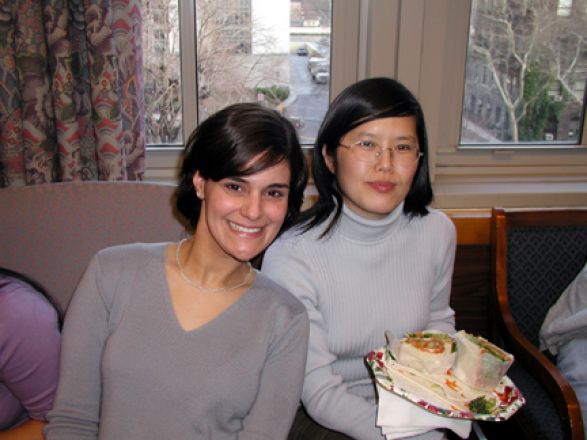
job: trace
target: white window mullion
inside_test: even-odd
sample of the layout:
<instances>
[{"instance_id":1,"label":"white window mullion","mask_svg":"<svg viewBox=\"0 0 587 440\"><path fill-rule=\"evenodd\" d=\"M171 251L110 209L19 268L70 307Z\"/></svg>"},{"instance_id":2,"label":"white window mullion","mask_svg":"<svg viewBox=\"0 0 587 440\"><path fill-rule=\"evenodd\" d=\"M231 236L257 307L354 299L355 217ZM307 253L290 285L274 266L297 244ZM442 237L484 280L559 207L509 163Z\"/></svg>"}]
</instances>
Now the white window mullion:
<instances>
[{"instance_id":1,"label":"white window mullion","mask_svg":"<svg viewBox=\"0 0 587 440\"><path fill-rule=\"evenodd\" d=\"M187 140L192 131L197 127L197 100L196 43L195 0L180 0L180 30L181 64L182 85L183 139Z\"/></svg>"}]
</instances>

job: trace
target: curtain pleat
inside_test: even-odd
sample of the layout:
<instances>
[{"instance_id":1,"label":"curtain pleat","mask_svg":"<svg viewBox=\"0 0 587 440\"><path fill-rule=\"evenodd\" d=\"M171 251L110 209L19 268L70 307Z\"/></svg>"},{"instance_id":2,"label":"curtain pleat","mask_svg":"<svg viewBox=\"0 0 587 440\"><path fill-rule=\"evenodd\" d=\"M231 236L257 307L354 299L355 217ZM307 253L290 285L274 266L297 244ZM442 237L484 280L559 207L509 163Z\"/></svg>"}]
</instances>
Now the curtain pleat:
<instances>
[{"instance_id":1,"label":"curtain pleat","mask_svg":"<svg viewBox=\"0 0 587 440\"><path fill-rule=\"evenodd\" d=\"M141 0L0 0L0 186L7 186L83 180L142 180L144 172L145 138L141 35Z\"/></svg>"}]
</instances>

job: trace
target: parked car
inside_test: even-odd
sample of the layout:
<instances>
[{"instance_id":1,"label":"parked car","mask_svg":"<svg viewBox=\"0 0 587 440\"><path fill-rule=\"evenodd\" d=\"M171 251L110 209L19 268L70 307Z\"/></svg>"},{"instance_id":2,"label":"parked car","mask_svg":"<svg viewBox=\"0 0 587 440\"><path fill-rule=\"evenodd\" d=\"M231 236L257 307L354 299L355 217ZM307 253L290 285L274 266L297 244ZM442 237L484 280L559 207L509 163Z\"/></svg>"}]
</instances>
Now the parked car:
<instances>
[{"instance_id":1,"label":"parked car","mask_svg":"<svg viewBox=\"0 0 587 440\"><path fill-rule=\"evenodd\" d=\"M328 65L329 61L325 58L321 57L311 57L308 59L308 63L307 65L308 69L310 72L319 64L324 64Z\"/></svg>"},{"instance_id":2,"label":"parked car","mask_svg":"<svg viewBox=\"0 0 587 440\"><path fill-rule=\"evenodd\" d=\"M297 50L297 55L300 56L306 56L308 55L308 51L306 47L299 47Z\"/></svg>"},{"instance_id":3,"label":"parked car","mask_svg":"<svg viewBox=\"0 0 587 440\"><path fill-rule=\"evenodd\" d=\"M329 74L330 66L328 60L323 59L323 60L316 62L312 67L310 71L312 79L315 83L322 84L328 82L329 78Z\"/></svg>"},{"instance_id":4,"label":"parked car","mask_svg":"<svg viewBox=\"0 0 587 440\"><path fill-rule=\"evenodd\" d=\"M327 71L325 72L316 72L316 73L312 75L312 79L315 83L320 84L324 84L328 83L329 79L329 72Z\"/></svg>"}]
</instances>

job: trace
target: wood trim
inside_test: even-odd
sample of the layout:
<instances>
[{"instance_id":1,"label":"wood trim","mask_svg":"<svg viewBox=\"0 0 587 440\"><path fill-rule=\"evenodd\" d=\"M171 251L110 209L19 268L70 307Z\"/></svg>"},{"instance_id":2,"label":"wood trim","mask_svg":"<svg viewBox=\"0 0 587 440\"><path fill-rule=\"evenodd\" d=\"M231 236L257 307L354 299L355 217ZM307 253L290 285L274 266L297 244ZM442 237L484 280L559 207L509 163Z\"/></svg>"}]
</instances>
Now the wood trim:
<instances>
[{"instance_id":1,"label":"wood trim","mask_svg":"<svg viewBox=\"0 0 587 440\"><path fill-rule=\"evenodd\" d=\"M532 208L508 209L507 210L499 208L502 213L507 213L507 227L522 227L526 226L539 227L546 227L583 226L587 225L587 207L566 207L564 208L546 208L534 209Z\"/></svg>"},{"instance_id":2,"label":"wood trim","mask_svg":"<svg viewBox=\"0 0 587 440\"><path fill-rule=\"evenodd\" d=\"M441 211L447 214L451 219L455 225L457 232L457 245L488 245L491 243L490 236L491 210L487 209L441 209Z\"/></svg>"}]
</instances>

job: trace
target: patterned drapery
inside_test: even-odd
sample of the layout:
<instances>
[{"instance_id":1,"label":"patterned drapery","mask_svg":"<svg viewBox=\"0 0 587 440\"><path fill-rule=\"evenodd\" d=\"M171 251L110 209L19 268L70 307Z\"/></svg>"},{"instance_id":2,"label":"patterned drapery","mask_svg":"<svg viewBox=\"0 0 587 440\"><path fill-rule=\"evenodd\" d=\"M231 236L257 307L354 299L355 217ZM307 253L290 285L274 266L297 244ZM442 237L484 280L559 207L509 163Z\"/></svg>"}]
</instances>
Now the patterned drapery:
<instances>
[{"instance_id":1,"label":"patterned drapery","mask_svg":"<svg viewBox=\"0 0 587 440\"><path fill-rule=\"evenodd\" d=\"M63 181L98 180L141 180L144 173L145 142L141 36L141 0L0 0L0 186L16 186Z\"/></svg>"}]
</instances>

